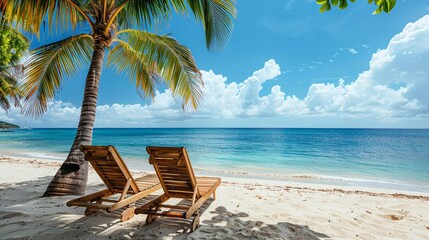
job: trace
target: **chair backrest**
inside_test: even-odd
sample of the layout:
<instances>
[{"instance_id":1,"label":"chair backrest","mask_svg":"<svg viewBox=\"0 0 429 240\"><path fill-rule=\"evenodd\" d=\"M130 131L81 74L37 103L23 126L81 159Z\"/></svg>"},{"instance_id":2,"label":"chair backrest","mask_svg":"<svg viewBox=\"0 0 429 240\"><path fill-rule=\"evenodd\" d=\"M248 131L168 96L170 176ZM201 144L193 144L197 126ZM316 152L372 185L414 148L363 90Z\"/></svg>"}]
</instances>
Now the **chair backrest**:
<instances>
[{"instance_id":1,"label":"chair backrest","mask_svg":"<svg viewBox=\"0 0 429 240\"><path fill-rule=\"evenodd\" d=\"M149 155L149 163L153 165L166 195L170 197L187 198L192 199L194 195L194 191L196 191L195 196L197 198L201 197L196 186L196 180L186 149L183 147L160 147L148 146L147 151Z\"/></svg>"},{"instance_id":2,"label":"chair backrest","mask_svg":"<svg viewBox=\"0 0 429 240\"><path fill-rule=\"evenodd\" d=\"M140 191L137 185L127 167L114 146L108 146L81 146L81 151L84 153L86 161L89 161L92 166L98 174L110 191L113 192L121 193L125 187L127 183L128 179L131 179L131 183L127 193L134 194Z\"/></svg>"}]
</instances>

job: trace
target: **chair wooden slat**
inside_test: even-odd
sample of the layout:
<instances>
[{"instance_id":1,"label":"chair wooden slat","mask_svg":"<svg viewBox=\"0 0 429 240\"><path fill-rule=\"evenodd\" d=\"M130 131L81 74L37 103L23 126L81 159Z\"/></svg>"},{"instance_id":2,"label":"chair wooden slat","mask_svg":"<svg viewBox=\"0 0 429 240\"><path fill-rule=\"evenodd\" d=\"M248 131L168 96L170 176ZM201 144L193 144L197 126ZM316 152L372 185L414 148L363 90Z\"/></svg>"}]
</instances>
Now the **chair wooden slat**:
<instances>
[{"instance_id":1,"label":"chair wooden slat","mask_svg":"<svg viewBox=\"0 0 429 240\"><path fill-rule=\"evenodd\" d=\"M155 174L149 175L136 179L134 179L114 146L81 146L81 149L85 156L85 160L89 162L105 184L107 189L99 192L71 200L66 204L69 206L80 206L88 208L85 212L89 214L97 210L105 210L109 212L125 207L147 196L153 192L161 188L158 178ZM121 220L125 221L129 219L134 215L134 211L127 208L121 213ZM114 196L118 195L119 199L106 199ZM103 202L113 203L109 205L103 204Z\"/></svg>"},{"instance_id":2,"label":"chair wooden slat","mask_svg":"<svg viewBox=\"0 0 429 240\"><path fill-rule=\"evenodd\" d=\"M141 213L148 214L146 222L149 223L153 220L153 216L161 216L185 218L189 218L195 216L193 221L192 228L194 230L198 224L199 218L197 211L212 194L215 198L215 192L221 181L221 178L203 177L195 177L186 149L183 147L154 147L150 146L146 148L149 155L149 163L153 165L160 182L165 193L161 196L136 209L135 212L137 214ZM180 206L176 207L171 205L162 204L170 198L179 198L191 200L192 204L189 206ZM169 211L161 211L160 208L168 208L185 210L185 212Z\"/></svg>"}]
</instances>

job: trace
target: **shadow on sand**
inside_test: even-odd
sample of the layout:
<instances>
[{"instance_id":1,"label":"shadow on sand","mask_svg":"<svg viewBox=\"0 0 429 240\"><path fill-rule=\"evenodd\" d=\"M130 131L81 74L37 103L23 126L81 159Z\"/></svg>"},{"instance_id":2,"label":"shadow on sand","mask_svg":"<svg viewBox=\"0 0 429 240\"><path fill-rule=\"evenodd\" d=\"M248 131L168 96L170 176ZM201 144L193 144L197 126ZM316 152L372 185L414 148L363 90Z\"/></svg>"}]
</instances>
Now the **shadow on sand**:
<instances>
[{"instance_id":1,"label":"shadow on sand","mask_svg":"<svg viewBox=\"0 0 429 240\"><path fill-rule=\"evenodd\" d=\"M40 198L52 177L45 177L35 180L13 184L7 183L0 183L0 239L129 239L133 238L140 239L318 239L329 238L327 235L315 232L304 226L286 222L281 222L274 224L269 224L259 221L245 220L252 217L245 213L237 213L231 212L224 206L219 206L214 209L208 210L213 201L208 201L202 207L200 212L202 216L200 227L193 233L189 233L190 220L171 218L159 218L149 225L145 224L146 215L138 215L129 221L122 223L118 218L120 211L111 213L99 212L89 216L83 216L84 208L66 206L66 202L74 196ZM87 192L92 192L102 189L103 185L90 186ZM136 205L141 205L152 199L155 195L139 201Z\"/></svg>"}]
</instances>

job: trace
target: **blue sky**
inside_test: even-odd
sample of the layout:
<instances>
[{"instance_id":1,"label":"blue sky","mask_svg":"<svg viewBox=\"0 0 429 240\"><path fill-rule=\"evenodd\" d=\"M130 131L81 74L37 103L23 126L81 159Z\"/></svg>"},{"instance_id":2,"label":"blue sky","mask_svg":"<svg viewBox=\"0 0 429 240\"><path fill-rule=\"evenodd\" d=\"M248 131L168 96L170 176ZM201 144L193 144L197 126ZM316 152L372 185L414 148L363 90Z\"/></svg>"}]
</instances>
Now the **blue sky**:
<instances>
[{"instance_id":1,"label":"blue sky","mask_svg":"<svg viewBox=\"0 0 429 240\"><path fill-rule=\"evenodd\" d=\"M361 0L349 5L348 9L341 11L337 9L321 14L315 0L273 0L264 4L255 0L237 0L238 17L235 23L235 30L227 47L219 52L206 51L202 27L196 24L192 17L183 18L173 17L168 25L162 28L158 33L170 33L182 43L190 48L202 73L206 84L204 102L198 111L183 113L179 104L172 98L170 93L161 87L153 103L145 102L137 93L133 84L123 75L117 75L111 70L104 68L101 83L97 114L96 127L370 127L429 128L429 99L421 89L429 89L429 72L426 67L429 60L429 16L429 1L398 0L397 6L391 14L371 15L375 7ZM27 119L19 115L19 110L15 109L8 114L0 111L0 119L36 127L77 127L86 70L67 80L44 116L38 120ZM41 39L33 38L32 48L63 37L59 35L53 37L42 35Z\"/></svg>"}]
</instances>

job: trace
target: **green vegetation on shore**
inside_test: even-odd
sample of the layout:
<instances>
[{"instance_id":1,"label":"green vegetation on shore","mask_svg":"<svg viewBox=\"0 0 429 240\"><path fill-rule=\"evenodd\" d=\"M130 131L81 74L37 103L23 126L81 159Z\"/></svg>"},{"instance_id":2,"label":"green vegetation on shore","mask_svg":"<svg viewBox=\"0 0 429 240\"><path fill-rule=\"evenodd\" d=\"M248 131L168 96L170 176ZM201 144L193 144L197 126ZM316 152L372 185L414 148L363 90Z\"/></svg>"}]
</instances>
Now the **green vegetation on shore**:
<instances>
[{"instance_id":1,"label":"green vegetation on shore","mask_svg":"<svg viewBox=\"0 0 429 240\"><path fill-rule=\"evenodd\" d=\"M20 128L20 126L13 124L2 121L0 121L0 129L9 129L16 128Z\"/></svg>"},{"instance_id":2,"label":"green vegetation on shore","mask_svg":"<svg viewBox=\"0 0 429 240\"><path fill-rule=\"evenodd\" d=\"M3 108L7 112L12 106L19 107L21 106L20 100L23 96L23 92L19 89L18 85L19 79L24 74L24 68L20 62L22 56L28 49L30 45L30 40L13 27L7 25L2 21L0 24L0 108Z\"/></svg>"}]
</instances>

